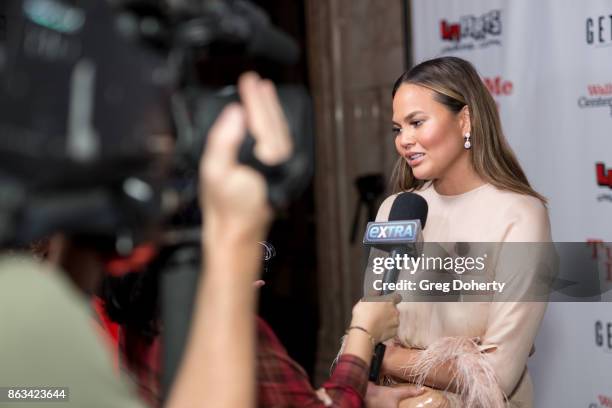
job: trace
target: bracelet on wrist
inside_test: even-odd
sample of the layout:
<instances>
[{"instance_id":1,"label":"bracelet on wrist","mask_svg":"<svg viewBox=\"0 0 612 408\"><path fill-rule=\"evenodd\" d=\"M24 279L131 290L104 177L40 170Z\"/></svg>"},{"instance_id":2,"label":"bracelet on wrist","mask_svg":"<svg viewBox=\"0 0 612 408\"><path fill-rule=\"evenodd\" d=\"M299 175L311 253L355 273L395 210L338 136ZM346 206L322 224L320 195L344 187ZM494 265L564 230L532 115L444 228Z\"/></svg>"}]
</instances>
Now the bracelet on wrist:
<instances>
[{"instance_id":1,"label":"bracelet on wrist","mask_svg":"<svg viewBox=\"0 0 612 408\"><path fill-rule=\"evenodd\" d=\"M370 332L366 329L360 326L350 326L346 331L347 336L351 330L357 330L362 332L366 334L369 338L374 348L376 346L376 342Z\"/></svg>"}]
</instances>

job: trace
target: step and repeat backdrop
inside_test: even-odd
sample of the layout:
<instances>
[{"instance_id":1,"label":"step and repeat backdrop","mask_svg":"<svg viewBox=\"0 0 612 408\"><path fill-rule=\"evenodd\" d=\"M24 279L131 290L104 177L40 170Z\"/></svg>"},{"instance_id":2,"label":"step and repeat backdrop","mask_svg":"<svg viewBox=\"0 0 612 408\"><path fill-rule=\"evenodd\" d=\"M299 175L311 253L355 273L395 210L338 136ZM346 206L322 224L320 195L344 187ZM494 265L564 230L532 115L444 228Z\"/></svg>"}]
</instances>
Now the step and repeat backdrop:
<instances>
[{"instance_id":1,"label":"step and repeat backdrop","mask_svg":"<svg viewBox=\"0 0 612 408\"><path fill-rule=\"evenodd\" d=\"M406 33L407 45L414 63L439 56L451 55L467 59L474 64L497 102L505 133L535 189L548 198L554 241L559 242L580 242L592 250L592 255L601 264L603 281L612 284L612 177L612 0L413 0L407 3L411 33ZM551 301L536 343L536 353L530 358L529 365L534 381L537 407L612 407L612 300L609 291L601 297L608 302L570 303Z\"/></svg>"}]
</instances>

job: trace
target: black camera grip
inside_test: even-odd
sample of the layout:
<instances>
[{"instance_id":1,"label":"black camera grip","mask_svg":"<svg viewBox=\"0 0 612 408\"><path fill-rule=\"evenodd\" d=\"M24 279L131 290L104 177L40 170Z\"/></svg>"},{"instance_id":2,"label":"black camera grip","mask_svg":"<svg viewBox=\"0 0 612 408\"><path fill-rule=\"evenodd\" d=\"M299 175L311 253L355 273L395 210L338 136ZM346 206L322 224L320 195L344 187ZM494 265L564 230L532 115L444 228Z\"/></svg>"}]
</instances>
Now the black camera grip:
<instances>
[{"instance_id":1,"label":"black camera grip","mask_svg":"<svg viewBox=\"0 0 612 408\"><path fill-rule=\"evenodd\" d=\"M286 206L290 199L301 187L300 179L304 178L304 174L307 174L307 159L304 152L295 152L290 158L283 162L272 166L264 164L254 154L255 140L247 131L247 135L240 149L238 158L241 163L249 166L261 173L265 177L268 190L268 198L270 203L274 208L278 209Z\"/></svg>"}]
</instances>

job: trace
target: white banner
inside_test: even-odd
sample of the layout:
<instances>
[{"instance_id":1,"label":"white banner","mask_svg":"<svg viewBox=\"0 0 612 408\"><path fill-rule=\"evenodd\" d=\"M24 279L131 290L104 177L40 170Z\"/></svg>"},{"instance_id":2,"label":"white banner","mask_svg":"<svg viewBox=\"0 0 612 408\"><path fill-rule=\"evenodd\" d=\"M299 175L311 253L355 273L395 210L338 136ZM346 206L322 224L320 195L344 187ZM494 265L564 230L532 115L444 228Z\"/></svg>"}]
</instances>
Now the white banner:
<instances>
[{"instance_id":1,"label":"white banner","mask_svg":"<svg viewBox=\"0 0 612 408\"><path fill-rule=\"evenodd\" d=\"M415 63L441 55L452 55L472 61L498 103L505 133L535 189L548 198L554 241L612 242L612 0L412 0L411 4L412 52ZM536 343L537 352L529 362L535 385L536 407L612 407L612 303L551 303ZM604 243L591 245L602 266L604 279L612 283L612 248Z\"/></svg>"}]
</instances>

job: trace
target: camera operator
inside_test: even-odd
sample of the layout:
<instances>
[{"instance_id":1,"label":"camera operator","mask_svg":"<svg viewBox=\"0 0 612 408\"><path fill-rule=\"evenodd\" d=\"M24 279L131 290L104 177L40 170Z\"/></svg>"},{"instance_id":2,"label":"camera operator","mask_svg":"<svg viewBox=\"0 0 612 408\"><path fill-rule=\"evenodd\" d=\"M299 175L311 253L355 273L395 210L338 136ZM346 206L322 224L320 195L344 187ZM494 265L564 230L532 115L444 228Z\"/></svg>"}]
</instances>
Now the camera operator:
<instances>
[{"instance_id":1,"label":"camera operator","mask_svg":"<svg viewBox=\"0 0 612 408\"><path fill-rule=\"evenodd\" d=\"M249 318L255 309L255 292L250 285L260 276L256 262L246 261L259 255L257 241L265 238L271 214L266 197L266 187L262 177L252 170L237 163L236 159L239 145L245 133L245 121L260 146L257 156L266 164L275 164L287 158L291 150L287 124L271 82L260 80L252 74L245 74L240 82L239 87L245 110L237 106L227 107L210 134L209 146L202 162L201 174L204 181L204 217L206 221L203 233L204 247L214 239L220 249L207 258L204 296L199 299L209 306L198 306L201 313L208 316L206 329L193 331L205 335L211 348L204 350L201 358L193 359L193 353L189 352L185 364L199 365L204 360L210 368L209 375L204 382L194 378L187 380L182 377L180 383L193 391L181 392L178 386L174 395L186 396L207 388L218 406L245 406L232 404L220 405L219 397L225 394L236 399L253 393L253 388L246 387L253 379L253 350L251 335L254 321ZM375 301L361 301L354 306L352 323L347 331L345 347L331 378L317 392L312 388L303 369L291 359L269 326L261 319L257 319L257 336L258 406L325 406L358 407L363 405L367 382L367 374L374 344L395 336L398 324L398 312L395 306L400 300L399 294ZM419 389L404 387L386 396L394 398L396 406L399 400L420 394ZM190 348L196 347L198 340L194 335L191 340ZM236 258L235 253L248 255ZM191 371L184 368L182 376ZM214 333L214 339L209 339L210 333ZM195 324L204 323L204 318Z\"/></svg>"},{"instance_id":2,"label":"camera operator","mask_svg":"<svg viewBox=\"0 0 612 408\"><path fill-rule=\"evenodd\" d=\"M245 108L235 104L227 106L211 130L199 173L203 182L201 194L204 223L202 238L205 263L205 274L195 308L195 319L192 323L192 333L178 378L170 399L171 405L188 406L194 395L200 395L204 406L240 407L253 405L255 398L255 326L254 313L256 306L257 293L253 286L260 274L261 247L257 242L264 240L273 214L268 202L264 178L251 168L237 163L238 149L245 135L247 124L256 141L255 155L265 164L274 165L287 159L292 149L287 127L271 81L262 81L253 73L242 75L238 88ZM199 371L203 374L198 376L191 375Z\"/></svg>"},{"instance_id":3,"label":"camera operator","mask_svg":"<svg viewBox=\"0 0 612 408\"><path fill-rule=\"evenodd\" d=\"M256 139L255 155L265 164L275 164L287 158L291 151L288 129L272 83L250 73L240 77L239 88L243 106L233 105L227 107L212 128L200 168L201 200L205 222L202 237L205 266L197 297L189 343L167 405L171 407L213 406L218 407L246 407L255 405L255 318L256 292L251 284L259 277L260 248L257 242L265 237L273 213L268 204L264 179L254 170L237 162L237 152L247 127ZM121 381L112 367L110 356L91 324L91 315L85 298L56 266L39 264L30 259L7 256L0 263L0 321L4 330L0 340L0 385L21 387L54 386L69 388L69 399L63 406L137 407L142 405L130 383ZM317 392L309 384L303 370L290 359L272 332L262 320L258 321L259 342L257 350L259 368L260 406L294 406L306 404L325 406L362 406L367 382L367 371L373 345L394 335L398 324L397 297L379 302L361 302L356 305L344 352L330 380ZM84 274L100 267L101 257L92 250L80 250L74 245L59 245L59 250L53 248L66 238L52 238L49 257L76 270L80 264ZM404 389L401 398L417 394L414 389Z\"/></svg>"},{"instance_id":4,"label":"camera operator","mask_svg":"<svg viewBox=\"0 0 612 408\"><path fill-rule=\"evenodd\" d=\"M272 214L266 203L265 182L253 169L236 163L236 149L244 136L245 124L244 114L241 107L234 105L225 110L210 133L210 139L201 168L201 179L206 186L202 188L201 203L206 220L202 242L205 255L204 276L199 287L188 349L168 403L169 407L246 407L254 405L254 325L253 312L257 298L251 282L258 276L261 252L258 242L266 233ZM59 232L50 239L48 258L51 262L37 263L26 256L4 255L0 265L0 320L2 328L0 339L0 386L12 386L21 388L47 386L68 387L68 401L57 406L142 407L131 382L120 380L112 365L110 354L92 324L88 301L85 296L102 276L103 256L92 248L79 242L73 242ZM261 160L271 163L285 158L292 150L271 82L263 82L254 74L247 74L240 81L241 95L245 101L252 133L257 137L256 153ZM223 375L223 366L231 367L231 378ZM221 359L220 346L232 351Z\"/></svg>"},{"instance_id":5,"label":"camera operator","mask_svg":"<svg viewBox=\"0 0 612 408\"><path fill-rule=\"evenodd\" d=\"M355 305L345 347L332 376L319 390L314 390L302 368L291 359L269 326L261 319L255 317L257 291L252 288L261 273L259 266L260 248L257 241L264 240L272 217L263 177L252 169L237 162L238 150L248 126L256 141L256 155L264 164L273 165L283 161L292 153L288 127L274 87L270 81L262 80L255 74L249 73L242 76L238 85L243 107L233 104L225 109L210 132L208 144L201 164L200 175L203 182L201 198L205 221L202 237L205 265L205 273L196 306L196 319L192 324L192 333L180 373L170 399L171 404L188 406L194 395L200 395L203 406L232 407L248 406L255 396L255 368L257 368L257 405L263 407L321 406L360 407L364 403L369 365L374 344L395 336L398 324L398 312L395 306L400 300L399 295L373 301L361 301ZM402 399L421 394L415 387L402 387L384 395L394 407ZM377 397L376 389L371 391L372 399ZM257 344L253 336L257 328ZM191 375L199 371L201 376Z\"/></svg>"}]
</instances>

